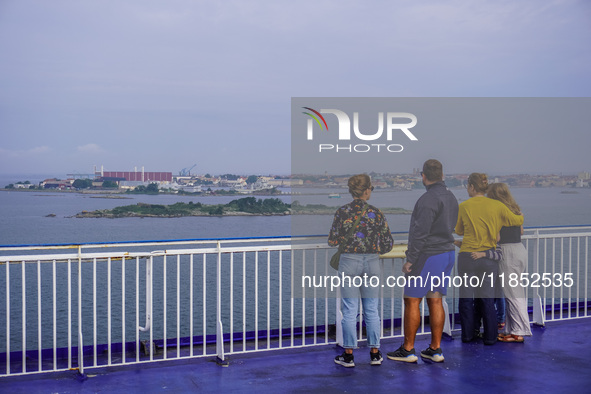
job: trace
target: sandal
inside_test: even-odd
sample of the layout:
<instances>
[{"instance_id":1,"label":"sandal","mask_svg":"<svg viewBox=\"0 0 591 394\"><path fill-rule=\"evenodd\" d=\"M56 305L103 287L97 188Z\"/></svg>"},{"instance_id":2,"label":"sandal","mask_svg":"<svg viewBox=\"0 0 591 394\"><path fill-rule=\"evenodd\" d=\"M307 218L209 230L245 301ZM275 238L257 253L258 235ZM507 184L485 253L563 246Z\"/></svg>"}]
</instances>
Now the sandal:
<instances>
[{"instance_id":1,"label":"sandal","mask_svg":"<svg viewBox=\"0 0 591 394\"><path fill-rule=\"evenodd\" d=\"M524 338L521 336L509 334L505 335L500 334L497 338L498 341L503 342L509 342L522 343L524 342Z\"/></svg>"},{"instance_id":2,"label":"sandal","mask_svg":"<svg viewBox=\"0 0 591 394\"><path fill-rule=\"evenodd\" d=\"M503 321L502 323L498 323L498 329L503 329L505 328L505 324Z\"/></svg>"}]
</instances>

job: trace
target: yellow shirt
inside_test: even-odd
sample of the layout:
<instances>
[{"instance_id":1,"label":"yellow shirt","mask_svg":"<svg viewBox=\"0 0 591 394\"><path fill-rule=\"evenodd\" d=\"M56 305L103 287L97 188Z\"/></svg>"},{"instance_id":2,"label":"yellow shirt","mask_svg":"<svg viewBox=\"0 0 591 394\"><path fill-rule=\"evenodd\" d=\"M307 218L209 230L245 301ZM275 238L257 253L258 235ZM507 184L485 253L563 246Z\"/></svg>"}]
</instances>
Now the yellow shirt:
<instances>
[{"instance_id":1,"label":"yellow shirt","mask_svg":"<svg viewBox=\"0 0 591 394\"><path fill-rule=\"evenodd\" d=\"M507 208L504 204L499 201L484 197L473 197L459 204L459 210L458 219L455 230L456 234L464 236L460 252L467 252L484 251L496 247L497 240L497 236L503 226L519 226L523 224L524 218L522 215L516 215Z\"/></svg>"}]
</instances>

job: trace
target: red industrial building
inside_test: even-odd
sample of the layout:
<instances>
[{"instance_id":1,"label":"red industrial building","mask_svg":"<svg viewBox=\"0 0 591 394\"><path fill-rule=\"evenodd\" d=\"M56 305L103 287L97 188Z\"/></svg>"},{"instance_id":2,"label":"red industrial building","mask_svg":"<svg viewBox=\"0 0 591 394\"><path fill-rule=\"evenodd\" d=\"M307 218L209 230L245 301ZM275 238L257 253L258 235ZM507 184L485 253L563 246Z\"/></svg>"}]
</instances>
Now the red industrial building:
<instances>
[{"instance_id":1,"label":"red industrial building","mask_svg":"<svg viewBox=\"0 0 591 394\"><path fill-rule=\"evenodd\" d=\"M172 182L172 172L155 172L133 171L103 171L96 174L104 179L115 179L128 181L147 182Z\"/></svg>"}]
</instances>

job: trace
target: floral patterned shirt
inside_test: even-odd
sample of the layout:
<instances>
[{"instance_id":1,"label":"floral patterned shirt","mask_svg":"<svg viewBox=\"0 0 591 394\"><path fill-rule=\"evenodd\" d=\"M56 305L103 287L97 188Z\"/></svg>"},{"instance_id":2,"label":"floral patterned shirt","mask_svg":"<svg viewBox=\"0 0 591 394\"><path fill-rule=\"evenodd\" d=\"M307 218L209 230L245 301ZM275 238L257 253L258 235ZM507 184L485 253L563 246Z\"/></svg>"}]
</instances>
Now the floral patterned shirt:
<instances>
[{"instance_id":1,"label":"floral patterned shirt","mask_svg":"<svg viewBox=\"0 0 591 394\"><path fill-rule=\"evenodd\" d=\"M381 254L389 252L392 248L393 244L393 239L385 217L380 210L360 199L354 199L352 202L341 207L336 211L328 239L328 244L332 246L336 246L341 244L345 245L343 253L357 253L362 254L377 253ZM364 215L361 219L356 230L352 235L348 241L346 238L358 216L363 212L366 207L367 209Z\"/></svg>"}]
</instances>

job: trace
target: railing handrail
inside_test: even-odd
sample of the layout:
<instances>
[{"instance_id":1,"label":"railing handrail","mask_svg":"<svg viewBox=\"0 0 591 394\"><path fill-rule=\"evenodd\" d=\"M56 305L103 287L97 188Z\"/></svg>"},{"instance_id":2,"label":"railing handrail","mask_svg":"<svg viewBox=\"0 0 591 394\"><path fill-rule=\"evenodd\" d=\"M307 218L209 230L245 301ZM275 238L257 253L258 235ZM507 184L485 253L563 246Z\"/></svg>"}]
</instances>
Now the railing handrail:
<instances>
[{"instance_id":1,"label":"railing handrail","mask_svg":"<svg viewBox=\"0 0 591 394\"><path fill-rule=\"evenodd\" d=\"M279 241L285 239L296 238L297 236L266 236L262 237L239 237L217 238L178 239L166 240L149 240L131 241L109 242L95 242L77 243L55 244L40 244L18 245L0 245L0 251L11 251L23 249L64 249L79 248L114 247L137 246L167 245L184 244L214 244L220 242L256 242ZM298 237L301 238L315 238L320 236L307 236Z\"/></svg>"},{"instance_id":2,"label":"railing handrail","mask_svg":"<svg viewBox=\"0 0 591 394\"><path fill-rule=\"evenodd\" d=\"M147 252L116 252L94 253L80 253L49 255L31 255L9 256L0 256L0 263L11 262L17 263L22 262L38 261L53 262L51 261L77 260L79 257L83 259L95 259L120 258L124 257L129 259L138 257L145 258L152 256L169 256L191 254L204 254L221 253L267 251L292 250L327 249L332 248L326 244L309 244L299 245L283 244L281 245L255 246L244 247L246 246L239 246L217 247L194 249L180 249L158 250Z\"/></svg>"},{"instance_id":3,"label":"railing handrail","mask_svg":"<svg viewBox=\"0 0 591 394\"><path fill-rule=\"evenodd\" d=\"M327 238L327 235L302 235L300 236L279 236L257 237L234 237L203 239L146 240L142 241L133 241L111 242L106 243L96 242L73 244L42 244L20 245L0 245L0 252L58 250L75 249L76 253L72 255L58 255L60 259L77 258L80 251L84 249L133 247L144 246L213 245L213 250L218 251L218 245L229 244L235 244L292 241L303 241ZM591 225L575 225L573 226L549 226L524 228L525 231L535 231L530 234L525 234L521 237L525 239L542 238L553 238L560 234L539 234L539 231L560 230L577 230L588 228L591 232ZM29 256L0 256L0 262L11 261L27 261L39 259L47 259L47 255L41 256L27 255ZM111 257L124 255L131 257L142 257L155 252L115 252ZM589 235L589 232L562 233L562 235L572 237ZM98 254L82 253L83 257L110 257L107 253ZM164 249L165 254L178 254L181 249L172 249L169 251ZM407 234L407 232L392 232L393 235ZM208 249L199 249L200 252L212 252ZM394 243L400 244L405 242L401 240Z\"/></svg>"},{"instance_id":4,"label":"railing handrail","mask_svg":"<svg viewBox=\"0 0 591 394\"><path fill-rule=\"evenodd\" d=\"M162 240L117 241L115 242L94 242L72 243L25 244L9 245L0 245L0 251L12 251L26 249L36 250L41 249L72 249L85 248L108 247L142 246L165 245L192 244L216 244L219 242L223 243L260 242L276 242L287 239L296 239L300 240L322 238L328 237L328 234L315 234L313 235L291 235L271 236L249 237L233 237L211 238L180 239ZM573 225L523 227L525 231L546 230L555 230L559 229L566 230L587 228L591 229L591 224ZM393 235L409 234L405 231L399 231L390 233Z\"/></svg>"}]
</instances>

